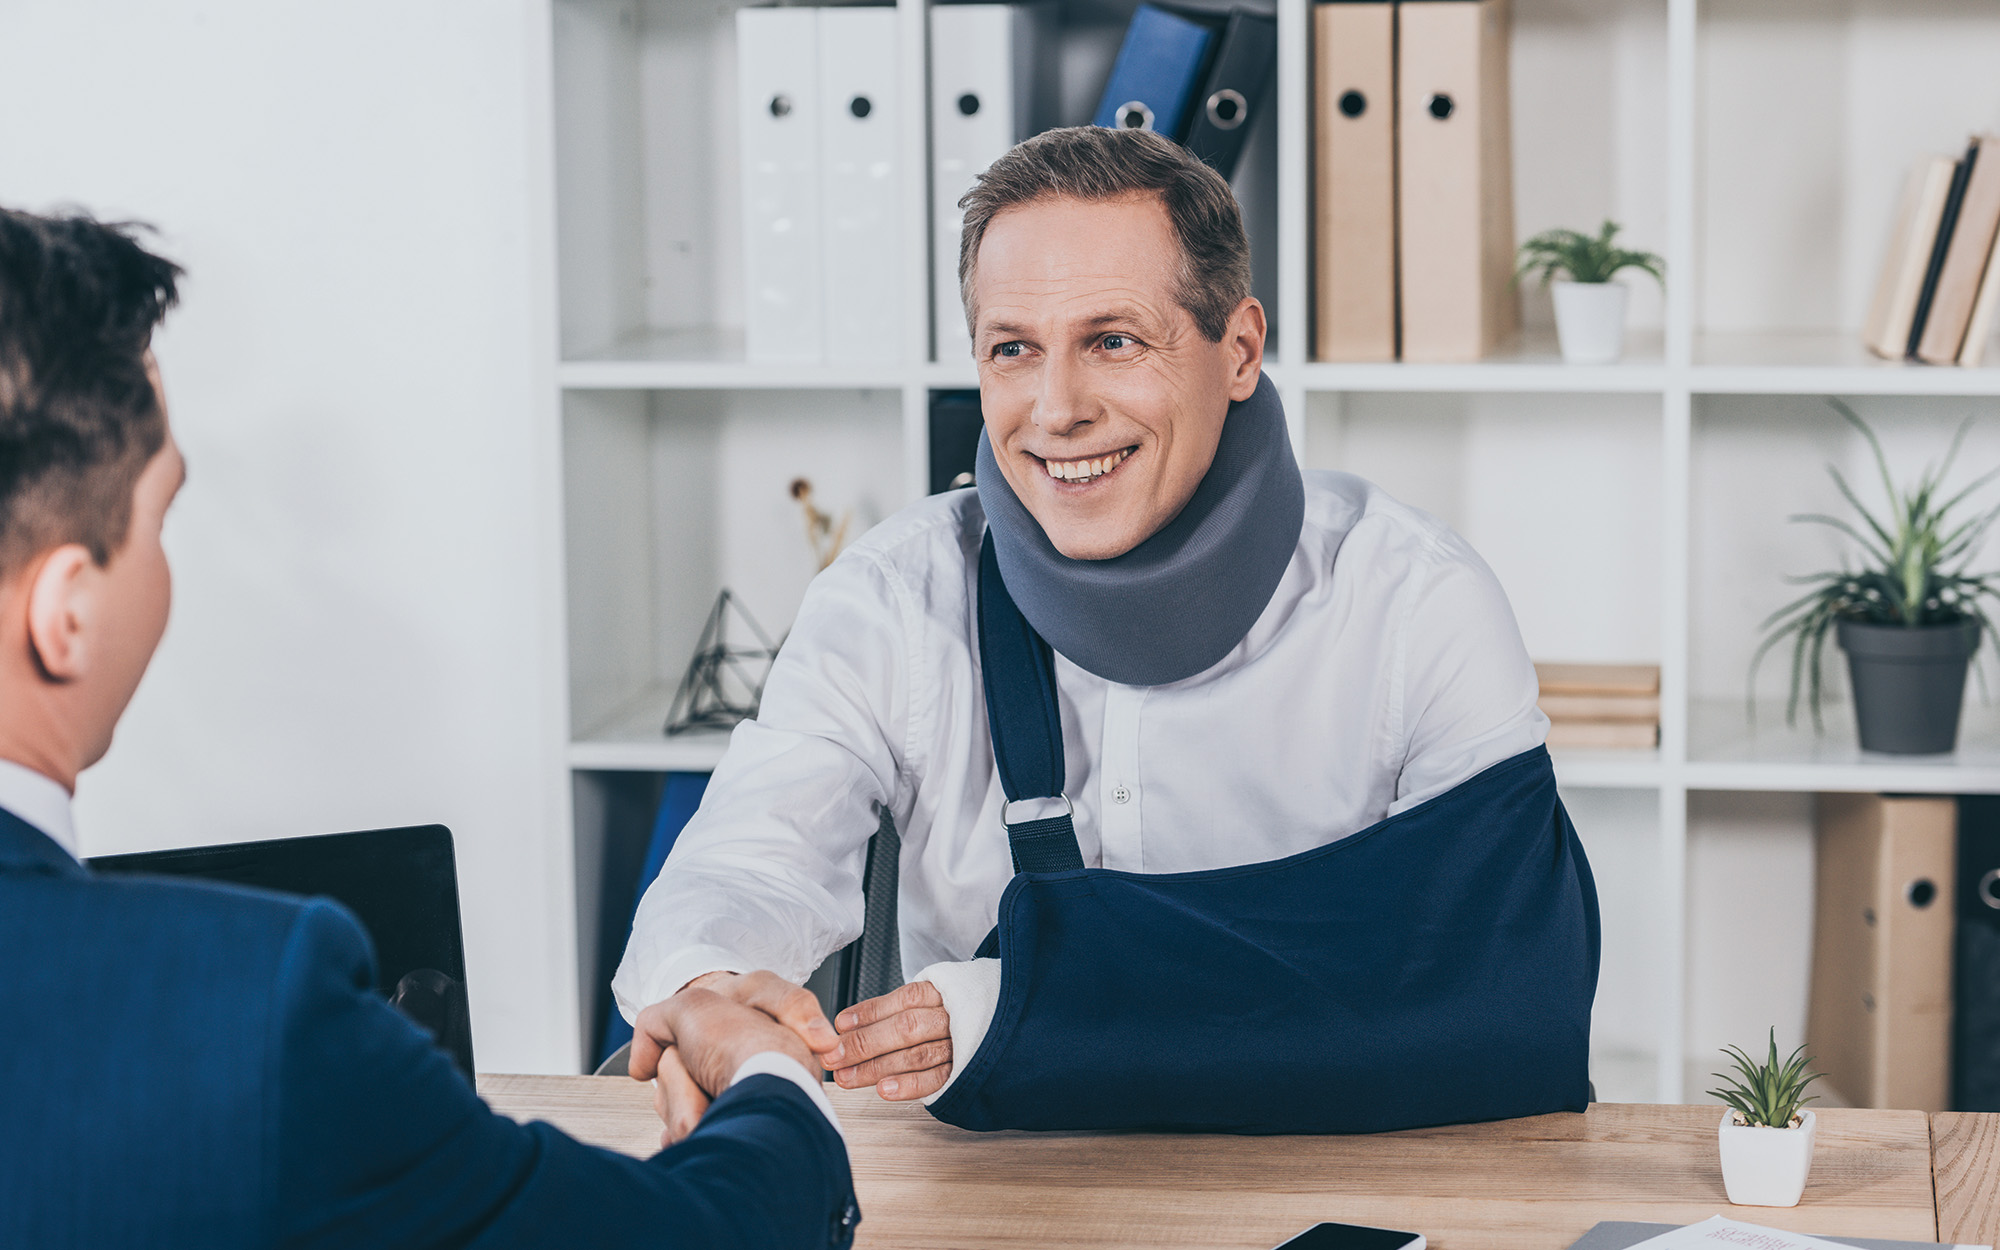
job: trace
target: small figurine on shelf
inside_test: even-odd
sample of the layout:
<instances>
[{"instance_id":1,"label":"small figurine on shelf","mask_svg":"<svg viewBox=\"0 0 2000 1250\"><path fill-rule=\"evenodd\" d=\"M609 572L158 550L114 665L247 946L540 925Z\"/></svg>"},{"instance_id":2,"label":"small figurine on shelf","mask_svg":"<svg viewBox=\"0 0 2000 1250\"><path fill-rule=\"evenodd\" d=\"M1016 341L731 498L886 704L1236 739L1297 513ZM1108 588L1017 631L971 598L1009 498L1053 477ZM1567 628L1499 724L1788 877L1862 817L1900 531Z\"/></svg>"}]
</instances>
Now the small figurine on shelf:
<instances>
[{"instance_id":1,"label":"small figurine on shelf","mask_svg":"<svg viewBox=\"0 0 2000 1250\"><path fill-rule=\"evenodd\" d=\"M782 641L774 643L727 588L721 590L701 633L696 651L676 692L663 733L671 737L694 729L725 729L756 716L765 682ZM757 640L757 647L733 646L729 640L729 617L732 613Z\"/></svg>"},{"instance_id":2,"label":"small figurine on shelf","mask_svg":"<svg viewBox=\"0 0 2000 1250\"><path fill-rule=\"evenodd\" d=\"M843 514L837 523L826 513L819 510L813 503L813 487L808 479L801 477L793 480L789 487L791 497L798 502L804 516L807 540L814 553L820 571L831 564L844 547L852 516L851 510Z\"/></svg>"}]
</instances>

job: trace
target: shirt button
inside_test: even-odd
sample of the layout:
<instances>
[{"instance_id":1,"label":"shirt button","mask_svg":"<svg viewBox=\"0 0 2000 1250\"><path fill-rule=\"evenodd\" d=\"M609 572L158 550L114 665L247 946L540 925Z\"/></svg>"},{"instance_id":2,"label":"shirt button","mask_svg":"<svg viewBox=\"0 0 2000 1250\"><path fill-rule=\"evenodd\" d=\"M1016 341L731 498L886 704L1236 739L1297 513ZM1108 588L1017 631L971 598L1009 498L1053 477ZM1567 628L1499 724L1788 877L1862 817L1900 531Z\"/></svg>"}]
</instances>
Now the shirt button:
<instances>
[{"instance_id":1,"label":"shirt button","mask_svg":"<svg viewBox=\"0 0 2000 1250\"><path fill-rule=\"evenodd\" d=\"M1118 786L1112 793L1112 797L1115 802L1122 805L1128 803L1131 797L1131 791L1123 786Z\"/></svg>"}]
</instances>

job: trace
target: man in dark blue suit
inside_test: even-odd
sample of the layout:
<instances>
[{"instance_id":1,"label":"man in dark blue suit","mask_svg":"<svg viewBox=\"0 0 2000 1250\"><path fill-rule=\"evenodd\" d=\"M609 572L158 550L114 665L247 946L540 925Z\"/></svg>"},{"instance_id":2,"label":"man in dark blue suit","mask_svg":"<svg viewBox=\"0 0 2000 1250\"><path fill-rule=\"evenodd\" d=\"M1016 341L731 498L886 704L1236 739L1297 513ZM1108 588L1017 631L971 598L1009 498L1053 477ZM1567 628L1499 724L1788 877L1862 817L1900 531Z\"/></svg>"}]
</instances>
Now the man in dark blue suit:
<instances>
[{"instance_id":1,"label":"man in dark blue suit","mask_svg":"<svg viewBox=\"0 0 2000 1250\"><path fill-rule=\"evenodd\" d=\"M372 952L358 923L336 904L163 879L97 879L76 861L68 802L78 773L101 757L166 625L171 583L159 529L184 474L149 351L151 331L174 301L178 268L146 252L125 228L0 211L0 1247L507 1246L846 1247L857 1219L844 1145L800 1034L833 1040L830 1025L798 996L753 1008L717 995L681 997L640 1019L632 1072L689 1106L714 1098L697 1126L669 1121L670 1149L643 1161L584 1146L543 1124L522 1127L488 1110L429 1039L372 993Z\"/></svg>"}]
</instances>

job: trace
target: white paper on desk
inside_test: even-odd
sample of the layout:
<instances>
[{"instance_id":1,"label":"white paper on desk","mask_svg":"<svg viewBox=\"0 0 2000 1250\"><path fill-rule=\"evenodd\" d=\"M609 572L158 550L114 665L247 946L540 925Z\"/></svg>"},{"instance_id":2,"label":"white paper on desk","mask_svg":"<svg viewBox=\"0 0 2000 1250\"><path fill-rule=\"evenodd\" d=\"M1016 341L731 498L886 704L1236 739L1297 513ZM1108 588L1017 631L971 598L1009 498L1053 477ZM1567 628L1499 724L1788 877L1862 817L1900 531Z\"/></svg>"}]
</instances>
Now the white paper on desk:
<instances>
[{"instance_id":1,"label":"white paper on desk","mask_svg":"<svg viewBox=\"0 0 2000 1250\"><path fill-rule=\"evenodd\" d=\"M1803 1234L1736 1221L1718 1215L1700 1223L1688 1225L1637 1243L1627 1250L1746 1250L1853 1250L1848 1245ZM1955 1250L1992 1250L1988 1247L1959 1246Z\"/></svg>"}]
</instances>

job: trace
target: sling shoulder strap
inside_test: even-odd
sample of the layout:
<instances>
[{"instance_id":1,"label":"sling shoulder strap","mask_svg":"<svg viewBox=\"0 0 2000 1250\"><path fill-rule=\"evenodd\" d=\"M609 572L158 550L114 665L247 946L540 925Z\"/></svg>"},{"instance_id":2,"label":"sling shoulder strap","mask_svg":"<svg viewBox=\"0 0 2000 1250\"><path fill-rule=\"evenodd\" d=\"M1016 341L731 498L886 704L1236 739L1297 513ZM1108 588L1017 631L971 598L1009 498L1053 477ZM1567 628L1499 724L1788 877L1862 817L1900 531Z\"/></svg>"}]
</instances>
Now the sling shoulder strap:
<instances>
[{"instance_id":1,"label":"sling shoulder strap","mask_svg":"<svg viewBox=\"0 0 2000 1250\"><path fill-rule=\"evenodd\" d=\"M980 553L978 595L978 635L985 699L994 753L1005 799L1002 815L1016 872L1040 873L1076 870L1084 867L1073 825L1073 809L1063 790L1065 767L1052 650L1021 614L1002 580L990 530L984 537ZM1062 814L1015 824L1007 819L1013 804L1030 799L1057 799L1064 805Z\"/></svg>"}]
</instances>

